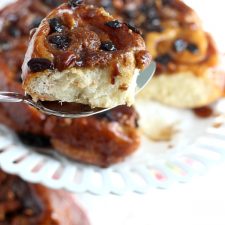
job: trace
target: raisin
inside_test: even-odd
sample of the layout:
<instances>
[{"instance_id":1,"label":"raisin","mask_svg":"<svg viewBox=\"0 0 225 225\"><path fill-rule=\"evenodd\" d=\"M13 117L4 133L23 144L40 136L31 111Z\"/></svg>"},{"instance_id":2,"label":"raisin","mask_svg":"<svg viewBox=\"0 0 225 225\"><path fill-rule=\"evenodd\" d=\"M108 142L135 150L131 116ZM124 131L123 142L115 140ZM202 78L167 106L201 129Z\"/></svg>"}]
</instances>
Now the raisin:
<instances>
[{"instance_id":1,"label":"raisin","mask_svg":"<svg viewBox=\"0 0 225 225\"><path fill-rule=\"evenodd\" d=\"M159 18L159 16L156 8L155 7L151 7L146 13L146 15L148 19L152 19Z\"/></svg>"},{"instance_id":2,"label":"raisin","mask_svg":"<svg viewBox=\"0 0 225 225\"><path fill-rule=\"evenodd\" d=\"M66 50L69 47L71 40L67 35L59 34L57 35L53 35L48 38L48 41L52 44L58 49L62 50Z\"/></svg>"},{"instance_id":3,"label":"raisin","mask_svg":"<svg viewBox=\"0 0 225 225\"><path fill-rule=\"evenodd\" d=\"M165 5L169 5L174 1L172 0L162 0L162 4Z\"/></svg>"},{"instance_id":4,"label":"raisin","mask_svg":"<svg viewBox=\"0 0 225 225\"><path fill-rule=\"evenodd\" d=\"M152 32L162 32L163 28L162 29L160 18L156 5L154 1L150 1L147 5L142 8L142 12L146 15L146 20L143 22L142 27L146 30Z\"/></svg>"},{"instance_id":5,"label":"raisin","mask_svg":"<svg viewBox=\"0 0 225 225\"><path fill-rule=\"evenodd\" d=\"M37 28L40 24L43 18L41 17L36 17L32 22L30 28L30 29Z\"/></svg>"},{"instance_id":6,"label":"raisin","mask_svg":"<svg viewBox=\"0 0 225 225\"><path fill-rule=\"evenodd\" d=\"M161 64L166 65L171 61L171 56L168 54L165 54L161 55L155 58L155 60L156 62Z\"/></svg>"},{"instance_id":7,"label":"raisin","mask_svg":"<svg viewBox=\"0 0 225 225\"><path fill-rule=\"evenodd\" d=\"M145 22L144 26L147 31L156 32L162 32L163 28L161 27L161 23L159 18L153 18L155 19L150 19L150 20Z\"/></svg>"},{"instance_id":8,"label":"raisin","mask_svg":"<svg viewBox=\"0 0 225 225\"><path fill-rule=\"evenodd\" d=\"M42 0L44 4L45 4L53 8L57 7L58 6L64 2L61 0Z\"/></svg>"},{"instance_id":9,"label":"raisin","mask_svg":"<svg viewBox=\"0 0 225 225\"><path fill-rule=\"evenodd\" d=\"M83 3L83 0L69 0L68 3L70 7L75 8Z\"/></svg>"},{"instance_id":10,"label":"raisin","mask_svg":"<svg viewBox=\"0 0 225 225\"><path fill-rule=\"evenodd\" d=\"M53 18L49 20L49 24L51 32L51 33L58 32L60 33L61 32L65 29L65 27L62 23L61 19L57 18Z\"/></svg>"},{"instance_id":11,"label":"raisin","mask_svg":"<svg viewBox=\"0 0 225 225\"><path fill-rule=\"evenodd\" d=\"M9 50L11 47L10 43L6 40L4 39L0 39L0 52L3 51Z\"/></svg>"},{"instance_id":12,"label":"raisin","mask_svg":"<svg viewBox=\"0 0 225 225\"><path fill-rule=\"evenodd\" d=\"M31 133L21 132L23 133L19 133L18 135L20 139L24 144L36 147L49 147L51 146L49 138L45 137L46 136L36 135Z\"/></svg>"},{"instance_id":13,"label":"raisin","mask_svg":"<svg viewBox=\"0 0 225 225\"><path fill-rule=\"evenodd\" d=\"M112 28L118 28L122 27L122 24L117 20L113 20L115 21L110 21L105 23L105 25L106 25Z\"/></svg>"},{"instance_id":14,"label":"raisin","mask_svg":"<svg viewBox=\"0 0 225 225\"><path fill-rule=\"evenodd\" d=\"M108 41L110 42L102 42L100 47L102 50L109 51L116 51L117 50L115 46L112 42Z\"/></svg>"},{"instance_id":15,"label":"raisin","mask_svg":"<svg viewBox=\"0 0 225 225\"><path fill-rule=\"evenodd\" d=\"M126 22L127 27L134 32L138 34L141 34L141 32L135 27L127 23Z\"/></svg>"},{"instance_id":16,"label":"raisin","mask_svg":"<svg viewBox=\"0 0 225 225\"><path fill-rule=\"evenodd\" d=\"M53 63L49 60L45 58L32 58L27 64L31 71L34 72L41 72L45 70L49 69L53 70L54 68L54 67Z\"/></svg>"},{"instance_id":17,"label":"raisin","mask_svg":"<svg viewBox=\"0 0 225 225\"><path fill-rule=\"evenodd\" d=\"M10 24L17 23L19 19L19 16L17 14L12 14L14 13L10 14L7 16L7 20ZM14 12L16 13L16 11Z\"/></svg>"},{"instance_id":18,"label":"raisin","mask_svg":"<svg viewBox=\"0 0 225 225\"><path fill-rule=\"evenodd\" d=\"M14 25L10 25L8 28L8 34L9 32L10 36L15 37L20 37L21 35L21 30L17 27Z\"/></svg>"},{"instance_id":19,"label":"raisin","mask_svg":"<svg viewBox=\"0 0 225 225\"><path fill-rule=\"evenodd\" d=\"M189 43L187 46L187 50L192 53L194 54L198 52L198 50L199 50L197 45L193 43Z\"/></svg>"},{"instance_id":20,"label":"raisin","mask_svg":"<svg viewBox=\"0 0 225 225\"><path fill-rule=\"evenodd\" d=\"M182 39L178 39L173 43L173 47L174 51L178 52L182 52L186 50L187 46L188 45L186 41Z\"/></svg>"}]
</instances>

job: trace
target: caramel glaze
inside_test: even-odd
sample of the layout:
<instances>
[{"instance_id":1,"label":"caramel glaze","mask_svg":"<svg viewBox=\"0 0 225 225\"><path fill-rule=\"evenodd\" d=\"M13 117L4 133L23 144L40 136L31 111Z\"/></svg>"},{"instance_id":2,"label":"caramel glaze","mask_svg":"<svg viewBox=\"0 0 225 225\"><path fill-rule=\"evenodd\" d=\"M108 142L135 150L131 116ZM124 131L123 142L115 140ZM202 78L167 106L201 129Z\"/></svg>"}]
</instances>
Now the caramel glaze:
<instances>
[{"instance_id":1,"label":"caramel glaze","mask_svg":"<svg viewBox=\"0 0 225 225\"><path fill-rule=\"evenodd\" d=\"M62 191L58 191L50 190L40 185L29 184L18 177L13 175L9 175L0 170L0 224L3 225L72 225L70 224L78 225L89 225L88 220L85 215L82 211L73 201L71 197L66 193ZM64 202L61 202L63 198Z\"/></svg>"},{"instance_id":2,"label":"caramel glaze","mask_svg":"<svg viewBox=\"0 0 225 225\"><path fill-rule=\"evenodd\" d=\"M158 63L157 66L156 75L159 75L163 73L171 74L179 72L188 71L192 71L196 76L200 76L204 74L208 69L208 68L216 66L218 63L219 58L217 49L214 42L209 34L206 34L207 45L208 44L206 53L203 58L203 59L193 63L177 62L172 56L167 64Z\"/></svg>"},{"instance_id":3,"label":"caramel glaze","mask_svg":"<svg viewBox=\"0 0 225 225\"><path fill-rule=\"evenodd\" d=\"M73 9L67 4L63 4L48 15L34 35L29 47L27 58L46 58L53 62L54 62L54 67L60 71L73 67L78 67L87 68L112 66L112 83L114 83L115 74L118 75L119 71L114 68L117 68L117 63L126 64L131 55L129 54L135 54L135 58L137 63L136 67L143 70L150 62L150 55L145 49L145 44L143 39L139 34L134 32L123 22L119 28L114 28L106 25L107 22L115 20L114 18L107 13L101 8L97 8L87 5L81 5ZM55 35L65 35L70 41L69 45L67 49L60 49L49 42L49 38ZM51 33L49 22L51 18L60 18L65 28L62 33ZM101 48L101 43L109 42L113 44L116 49L112 51L108 51ZM23 80L30 72L23 74Z\"/></svg>"},{"instance_id":4,"label":"caramel glaze","mask_svg":"<svg viewBox=\"0 0 225 225\"><path fill-rule=\"evenodd\" d=\"M201 118L211 118L209 117L213 116L214 112L212 108L208 106L204 107L198 108L193 109L194 114L198 117Z\"/></svg>"},{"instance_id":5,"label":"caramel glaze","mask_svg":"<svg viewBox=\"0 0 225 225\"><path fill-rule=\"evenodd\" d=\"M202 30L202 27L199 19L194 11L183 2L179 0L152 0L154 1L144 0L125 1L119 0L86 0L85 2L106 8L112 15L116 16L120 19L137 27L140 29L146 42L147 48L151 53L152 48L148 49L149 45L153 47L157 54L153 58L157 63L156 75L165 74L172 74L176 72L181 72L192 71L194 75L201 76L209 68L218 65L218 52L212 39L207 33L204 33L204 37L195 41L197 48L199 48L203 42L208 46L206 52L202 54L201 60L196 60L190 63L188 58L192 58L201 53L187 54L186 61L180 62L174 58L179 58L179 53L172 52L171 43L180 38L180 33L182 34L184 30L189 30L188 34L185 38L188 44L192 42L193 31L192 27ZM163 34L168 28L172 28L174 30L178 29L180 31L172 38L168 35ZM157 58L157 57L162 55L161 49L163 49L163 54L167 54L167 61L163 60L162 62L157 61Z\"/></svg>"}]
</instances>

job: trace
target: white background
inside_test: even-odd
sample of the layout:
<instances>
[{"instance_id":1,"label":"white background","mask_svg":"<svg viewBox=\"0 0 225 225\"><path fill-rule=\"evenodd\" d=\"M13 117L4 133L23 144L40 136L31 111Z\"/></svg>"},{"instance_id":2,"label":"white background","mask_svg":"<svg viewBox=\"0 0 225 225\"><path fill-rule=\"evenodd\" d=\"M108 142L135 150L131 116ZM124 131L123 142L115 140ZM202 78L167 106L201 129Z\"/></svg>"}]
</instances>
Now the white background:
<instances>
[{"instance_id":1,"label":"white background","mask_svg":"<svg viewBox=\"0 0 225 225\"><path fill-rule=\"evenodd\" d=\"M146 195L130 194L123 196L116 196L112 195L106 196L94 196L86 194L76 196L87 211L90 219L93 225L225 225L225 163L212 169L204 176L195 178L187 184L175 184L167 190L151 189ZM186 0L186 3L194 8L198 13L203 21L205 29L212 33L221 52L225 52L225 26L223 22L225 22L225 0Z\"/></svg>"}]
</instances>

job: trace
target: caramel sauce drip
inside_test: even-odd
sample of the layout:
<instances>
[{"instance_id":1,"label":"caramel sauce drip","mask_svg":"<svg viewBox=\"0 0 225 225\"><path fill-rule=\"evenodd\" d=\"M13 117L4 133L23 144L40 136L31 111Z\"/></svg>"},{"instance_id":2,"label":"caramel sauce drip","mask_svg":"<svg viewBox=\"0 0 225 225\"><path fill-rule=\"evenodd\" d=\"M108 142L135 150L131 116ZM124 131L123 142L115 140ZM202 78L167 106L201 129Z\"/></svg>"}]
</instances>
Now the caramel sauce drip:
<instances>
[{"instance_id":1,"label":"caramel sauce drip","mask_svg":"<svg viewBox=\"0 0 225 225\"><path fill-rule=\"evenodd\" d=\"M211 118L209 117L213 116L214 112L213 109L208 106L204 106L206 107L202 107L193 109L194 114L198 117L201 118Z\"/></svg>"},{"instance_id":2,"label":"caramel sauce drip","mask_svg":"<svg viewBox=\"0 0 225 225\"><path fill-rule=\"evenodd\" d=\"M120 70L119 72L118 64L116 64L112 67L111 78L111 84L115 84L115 81L116 77L120 75Z\"/></svg>"},{"instance_id":3,"label":"caramel sauce drip","mask_svg":"<svg viewBox=\"0 0 225 225\"><path fill-rule=\"evenodd\" d=\"M137 68L142 69L148 65L149 65L151 58L150 54L146 51L145 50L137 52L135 56L136 60L136 64Z\"/></svg>"}]
</instances>

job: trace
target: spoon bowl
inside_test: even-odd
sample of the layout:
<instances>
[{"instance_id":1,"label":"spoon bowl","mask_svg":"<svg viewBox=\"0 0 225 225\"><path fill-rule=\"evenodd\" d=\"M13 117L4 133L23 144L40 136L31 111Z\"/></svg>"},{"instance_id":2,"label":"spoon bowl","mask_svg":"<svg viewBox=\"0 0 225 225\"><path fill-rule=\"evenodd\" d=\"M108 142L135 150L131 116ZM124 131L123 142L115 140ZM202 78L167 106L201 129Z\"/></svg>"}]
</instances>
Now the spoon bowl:
<instances>
[{"instance_id":1,"label":"spoon bowl","mask_svg":"<svg viewBox=\"0 0 225 225\"><path fill-rule=\"evenodd\" d=\"M0 92L0 102L7 102L14 103L23 102L37 109L43 113L49 115L66 118L78 118L90 116L110 110L112 108L92 108L87 105L80 104L76 103L56 102L42 101L34 102L30 96L25 96L21 94L10 92ZM155 62L151 62L151 63L145 70L141 72L137 79L137 85L136 94L144 88L153 76L156 69L156 64Z\"/></svg>"}]
</instances>

